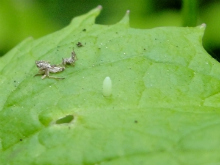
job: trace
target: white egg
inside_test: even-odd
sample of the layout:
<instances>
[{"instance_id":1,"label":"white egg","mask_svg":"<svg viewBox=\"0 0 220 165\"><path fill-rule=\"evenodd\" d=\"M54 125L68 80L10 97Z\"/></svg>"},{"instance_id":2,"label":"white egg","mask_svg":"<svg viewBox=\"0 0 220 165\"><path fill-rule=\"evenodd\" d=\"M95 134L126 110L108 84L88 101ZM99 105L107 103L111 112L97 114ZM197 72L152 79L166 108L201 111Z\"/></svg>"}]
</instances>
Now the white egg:
<instances>
[{"instance_id":1,"label":"white egg","mask_svg":"<svg viewBox=\"0 0 220 165\"><path fill-rule=\"evenodd\" d=\"M106 77L103 82L103 95L106 97L110 96L112 93L112 82L110 77Z\"/></svg>"}]
</instances>

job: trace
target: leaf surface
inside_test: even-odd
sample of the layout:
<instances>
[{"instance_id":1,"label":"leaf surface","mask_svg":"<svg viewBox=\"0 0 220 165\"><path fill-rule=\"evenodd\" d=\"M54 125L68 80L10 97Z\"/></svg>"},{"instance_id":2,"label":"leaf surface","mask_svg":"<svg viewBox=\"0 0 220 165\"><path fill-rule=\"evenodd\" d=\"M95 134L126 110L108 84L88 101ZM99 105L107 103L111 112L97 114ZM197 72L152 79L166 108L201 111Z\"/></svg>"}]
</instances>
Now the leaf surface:
<instances>
[{"instance_id":1,"label":"leaf surface","mask_svg":"<svg viewBox=\"0 0 220 165\"><path fill-rule=\"evenodd\" d=\"M119 23L109 26L95 24L95 19L102 8L98 7L88 13L74 19L66 28L37 40L30 38L24 41L0 59L0 163L8 165L32 164L37 165L74 164L95 165L111 165L148 164L157 165L162 164L177 165L214 164L220 162L220 107L220 93L220 65L202 48L202 37L205 29L204 25L192 28L164 27L143 30L130 28L128 13ZM61 63L63 58L70 57L73 47L77 55L77 60L74 66L67 66L65 71L54 75L58 77L65 77L65 80L47 79L42 80L39 76L33 77L39 71L35 65L35 60L45 60L55 64ZM103 97L103 80L109 76L112 81L112 95L108 97ZM76 46L78 42L82 43L82 47Z\"/></svg>"}]
</instances>

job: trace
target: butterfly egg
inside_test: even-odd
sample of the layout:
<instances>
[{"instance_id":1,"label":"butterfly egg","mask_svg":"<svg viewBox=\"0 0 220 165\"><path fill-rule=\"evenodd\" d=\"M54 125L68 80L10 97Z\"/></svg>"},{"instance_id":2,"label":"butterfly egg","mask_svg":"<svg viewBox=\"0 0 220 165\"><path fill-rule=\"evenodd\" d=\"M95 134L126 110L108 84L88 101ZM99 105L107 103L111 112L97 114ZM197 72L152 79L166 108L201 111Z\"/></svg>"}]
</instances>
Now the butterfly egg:
<instances>
[{"instance_id":1,"label":"butterfly egg","mask_svg":"<svg viewBox=\"0 0 220 165\"><path fill-rule=\"evenodd\" d=\"M103 91L102 91L104 96L107 97L111 95L112 93L112 82L110 77L106 77L103 82Z\"/></svg>"}]
</instances>

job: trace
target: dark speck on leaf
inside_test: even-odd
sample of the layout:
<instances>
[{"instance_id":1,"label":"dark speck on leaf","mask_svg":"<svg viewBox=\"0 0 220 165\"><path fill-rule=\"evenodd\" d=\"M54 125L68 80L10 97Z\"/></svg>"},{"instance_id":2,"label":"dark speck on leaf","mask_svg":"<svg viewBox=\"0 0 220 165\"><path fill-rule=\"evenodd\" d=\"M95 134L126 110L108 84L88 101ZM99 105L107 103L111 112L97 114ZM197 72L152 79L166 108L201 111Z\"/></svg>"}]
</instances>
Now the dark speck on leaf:
<instances>
[{"instance_id":1,"label":"dark speck on leaf","mask_svg":"<svg viewBox=\"0 0 220 165\"><path fill-rule=\"evenodd\" d=\"M133 122L138 123L138 121L136 120Z\"/></svg>"},{"instance_id":2,"label":"dark speck on leaf","mask_svg":"<svg viewBox=\"0 0 220 165\"><path fill-rule=\"evenodd\" d=\"M21 142L23 139L20 139Z\"/></svg>"},{"instance_id":3,"label":"dark speck on leaf","mask_svg":"<svg viewBox=\"0 0 220 165\"><path fill-rule=\"evenodd\" d=\"M83 29L84 33L86 30L87 29Z\"/></svg>"},{"instance_id":4,"label":"dark speck on leaf","mask_svg":"<svg viewBox=\"0 0 220 165\"><path fill-rule=\"evenodd\" d=\"M79 42L76 44L78 47L82 47L83 46L81 42Z\"/></svg>"}]
</instances>

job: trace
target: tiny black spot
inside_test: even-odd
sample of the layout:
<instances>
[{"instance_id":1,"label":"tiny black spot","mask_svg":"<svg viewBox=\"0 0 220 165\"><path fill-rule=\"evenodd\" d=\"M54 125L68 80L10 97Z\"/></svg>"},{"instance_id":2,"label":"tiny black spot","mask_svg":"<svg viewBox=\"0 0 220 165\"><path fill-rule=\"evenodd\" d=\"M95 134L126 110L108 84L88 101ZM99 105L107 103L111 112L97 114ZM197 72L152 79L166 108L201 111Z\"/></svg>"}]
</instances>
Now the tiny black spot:
<instances>
[{"instance_id":1,"label":"tiny black spot","mask_svg":"<svg viewBox=\"0 0 220 165\"><path fill-rule=\"evenodd\" d=\"M17 80L14 80L14 84L16 81Z\"/></svg>"},{"instance_id":2,"label":"tiny black spot","mask_svg":"<svg viewBox=\"0 0 220 165\"><path fill-rule=\"evenodd\" d=\"M145 47L144 50L146 50Z\"/></svg>"},{"instance_id":3,"label":"tiny black spot","mask_svg":"<svg viewBox=\"0 0 220 165\"><path fill-rule=\"evenodd\" d=\"M82 47L83 46L81 42L79 42L76 44L78 47Z\"/></svg>"},{"instance_id":4,"label":"tiny black spot","mask_svg":"<svg viewBox=\"0 0 220 165\"><path fill-rule=\"evenodd\" d=\"M136 120L133 122L138 123L138 121Z\"/></svg>"},{"instance_id":5,"label":"tiny black spot","mask_svg":"<svg viewBox=\"0 0 220 165\"><path fill-rule=\"evenodd\" d=\"M83 29L84 33L86 30L87 29Z\"/></svg>"},{"instance_id":6,"label":"tiny black spot","mask_svg":"<svg viewBox=\"0 0 220 165\"><path fill-rule=\"evenodd\" d=\"M56 123L56 124L60 124L69 123L74 119L74 116L72 115L68 115L64 117L57 120Z\"/></svg>"},{"instance_id":7,"label":"tiny black spot","mask_svg":"<svg viewBox=\"0 0 220 165\"><path fill-rule=\"evenodd\" d=\"M23 139L20 139L21 142Z\"/></svg>"}]
</instances>

